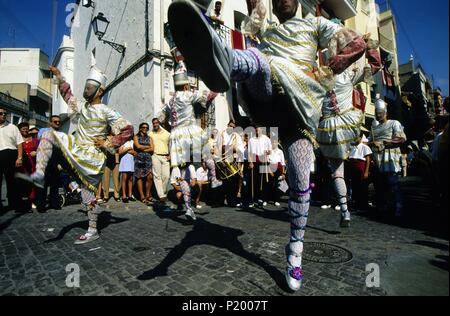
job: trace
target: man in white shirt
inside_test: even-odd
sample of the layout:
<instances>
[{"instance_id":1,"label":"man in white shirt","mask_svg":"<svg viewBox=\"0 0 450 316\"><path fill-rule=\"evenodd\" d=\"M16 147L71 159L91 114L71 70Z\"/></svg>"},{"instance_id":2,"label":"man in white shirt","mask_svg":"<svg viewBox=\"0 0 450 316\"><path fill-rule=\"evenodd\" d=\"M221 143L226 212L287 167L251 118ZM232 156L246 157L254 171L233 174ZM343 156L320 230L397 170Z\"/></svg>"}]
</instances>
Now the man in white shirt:
<instances>
[{"instance_id":1,"label":"man in white shirt","mask_svg":"<svg viewBox=\"0 0 450 316\"><path fill-rule=\"evenodd\" d=\"M174 189L177 203L180 207L183 198L186 209L185 216L193 220L197 220L196 219L195 213L191 205L192 197L196 195L197 177L195 168L192 164L188 163L188 166L185 168L174 167L171 174L170 182Z\"/></svg>"},{"instance_id":2,"label":"man in white shirt","mask_svg":"<svg viewBox=\"0 0 450 316\"><path fill-rule=\"evenodd\" d=\"M352 196L353 199L356 203L356 209L361 210L367 209L368 205L368 185L369 171L372 158L372 151L370 147L366 144L368 141L364 134L362 134L357 145L353 147L349 157L349 175L351 184Z\"/></svg>"},{"instance_id":3,"label":"man in white shirt","mask_svg":"<svg viewBox=\"0 0 450 316\"><path fill-rule=\"evenodd\" d=\"M248 152L249 167L251 171L252 185L252 195L253 201L257 201L260 206L267 206L267 197L263 194L267 191L265 187L269 184L269 177L268 156L271 152L272 146L270 138L263 134L262 128L258 127L256 130L256 136L249 139Z\"/></svg>"},{"instance_id":4,"label":"man in white shirt","mask_svg":"<svg viewBox=\"0 0 450 316\"><path fill-rule=\"evenodd\" d=\"M221 148L223 157L229 162L232 163L236 162L238 164L239 168L243 162L244 158L244 150L245 150L243 141L240 135L235 131L236 125L235 120L230 120L227 127L221 134L218 143L219 148ZM240 173L238 173L233 176L227 179L223 180L224 188L224 193L229 207L236 207L238 204L238 195L239 189Z\"/></svg>"},{"instance_id":5,"label":"man in white shirt","mask_svg":"<svg viewBox=\"0 0 450 316\"><path fill-rule=\"evenodd\" d=\"M280 207L280 198L281 192L279 186L282 181L285 180L286 170L286 166L285 157L283 151L279 148L279 144L278 140L272 140L272 150L268 158L269 166L269 185L266 186L267 190L265 195L273 200L275 206Z\"/></svg>"},{"instance_id":6,"label":"man in white shirt","mask_svg":"<svg viewBox=\"0 0 450 316\"><path fill-rule=\"evenodd\" d=\"M19 197L17 188L14 187L14 175L16 168L22 167L23 146L22 148L23 138L18 128L14 125L7 122L7 112L5 108L0 107L0 200L1 202L1 189L4 174L7 186L7 194L9 209L19 211ZM0 202L0 212L3 212L3 206Z\"/></svg>"}]
</instances>

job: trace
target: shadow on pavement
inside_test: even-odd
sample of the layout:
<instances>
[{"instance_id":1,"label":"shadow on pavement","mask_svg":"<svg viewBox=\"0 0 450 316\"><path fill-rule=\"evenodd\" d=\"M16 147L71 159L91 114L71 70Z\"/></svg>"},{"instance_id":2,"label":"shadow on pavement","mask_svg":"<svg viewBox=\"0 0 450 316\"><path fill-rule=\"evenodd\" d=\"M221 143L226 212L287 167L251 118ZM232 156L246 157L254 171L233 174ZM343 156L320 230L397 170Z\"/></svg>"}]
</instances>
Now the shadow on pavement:
<instances>
[{"instance_id":1,"label":"shadow on pavement","mask_svg":"<svg viewBox=\"0 0 450 316\"><path fill-rule=\"evenodd\" d=\"M112 224L119 224L123 222L130 220L126 218L121 218L112 216L110 212L103 212L99 214L97 226L98 231L100 232L107 227ZM44 243L48 243L58 241L63 239L66 234L75 228L79 228L87 230L89 225L89 220L83 220L85 221L80 221L67 226L63 228L60 232L57 237L44 241Z\"/></svg>"},{"instance_id":2,"label":"shadow on pavement","mask_svg":"<svg viewBox=\"0 0 450 316\"><path fill-rule=\"evenodd\" d=\"M407 229L411 229L423 231L424 235L442 239L449 240L449 211L446 203L442 201L440 206L433 205L432 191L432 187L425 182L419 177L407 177L401 179L400 189L403 195L404 209L404 217L397 219L394 215L393 204L390 211L386 212L381 212L374 207L364 212L359 213L358 216L364 217L369 220L389 225L396 226ZM371 191L371 195L374 196L375 192ZM393 200L388 200L392 204Z\"/></svg>"},{"instance_id":3,"label":"shadow on pavement","mask_svg":"<svg viewBox=\"0 0 450 316\"><path fill-rule=\"evenodd\" d=\"M436 249L449 251L449 245L430 241L418 240L414 242L414 244L419 245L425 246Z\"/></svg>"},{"instance_id":4,"label":"shadow on pavement","mask_svg":"<svg viewBox=\"0 0 450 316\"><path fill-rule=\"evenodd\" d=\"M374 208L364 212L358 212L357 216L363 217L370 221L376 222L388 225L400 227L404 229L410 229L423 231L424 235L441 239L449 240L449 235L448 214L437 212L428 206L421 204L416 204L408 203L406 208L408 212L405 217L397 218L394 216L393 211L389 213L383 213Z\"/></svg>"},{"instance_id":5,"label":"shadow on pavement","mask_svg":"<svg viewBox=\"0 0 450 316\"><path fill-rule=\"evenodd\" d=\"M0 224L0 234L7 228L11 225L13 221L25 215L27 213L18 213L9 219L1 223Z\"/></svg>"},{"instance_id":6,"label":"shadow on pavement","mask_svg":"<svg viewBox=\"0 0 450 316\"><path fill-rule=\"evenodd\" d=\"M431 260L429 261L431 265L432 265L446 271L449 271L449 256L438 255L435 260Z\"/></svg>"},{"instance_id":7,"label":"shadow on pavement","mask_svg":"<svg viewBox=\"0 0 450 316\"><path fill-rule=\"evenodd\" d=\"M290 219L287 208L276 210L259 209L253 208L245 208L243 209L237 209L236 212L244 212L252 214L266 219L282 221L290 224ZM307 225L307 228L310 229L323 232L332 235L337 235L341 233L340 231L335 231L317 227L309 225Z\"/></svg>"},{"instance_id":8,"label":"shadow on pavement","mask_svg":"<svg viewBox=\"0 0 450 316\"><path fill-rule=\"evenodd\" d=\"M143 273L136 278L139 280L148 280L162 276L167 276L169 267L182 257L189 248L199 245L209 245L225 249L236 255L257 265L269 274L276 283L279 288L289 293L290 291L286 284L284 274L280 272L277 268L268 263L257 254L251 253L244 249L238 238L245 233L241 230L231 228L216 224L211 223L201 218L194 221L178 218L179 213L172 216L165 214L156 213L159 217L168 218L183 225L192 225L193 229L187 233L180 243L173 248L162 261L162 262L155 267Z\"/></svg>"},{"instance_id":9,"label":"shadow on pavement","mask_svg":"<svg viewBox=\"0 0 450 316\"><path fill-rule=\"evenodd\" d=\"M434 260L429 260L429 263L434 266L449 272L449 256L447 255L436 255ZM412 243L414 244L424 246L443 251L449 251L449 245L430 241L418 240Z\"/></svg>"}]
</instances>

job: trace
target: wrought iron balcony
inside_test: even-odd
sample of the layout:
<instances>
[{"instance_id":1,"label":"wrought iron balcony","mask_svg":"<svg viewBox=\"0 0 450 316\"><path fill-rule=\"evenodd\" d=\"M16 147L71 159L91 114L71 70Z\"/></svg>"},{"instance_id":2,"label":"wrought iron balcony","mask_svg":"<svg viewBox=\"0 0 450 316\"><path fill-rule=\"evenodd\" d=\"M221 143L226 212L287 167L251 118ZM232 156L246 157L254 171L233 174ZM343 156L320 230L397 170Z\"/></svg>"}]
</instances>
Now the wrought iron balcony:
<instances>
[{"instance_id":1,"label":"wrought iron balcony","mask_svg":"<svg viewBox=\"0 0 450 316\"><path fill-rule=\"evenodd\" d=\"M27 112L28 110L28 104L15 98L10 96L10 95L0 92L0 103L11 108L11 109L15 109L23 112Z\"/></svg>"},{"instance_id":2,"label":"wrought iron balcony","mask_svg":"<svg viewBox=\"0 0 450 316\"><path fill-rule=\"evenodd\" d=\"M232 39L231 41L232 35L232 30L226 26L210 18L209 16L205 15L205 17L208 21L209 23L219 36L223 43L231 47L232 45Z\"/></svg>"}]
</instances>

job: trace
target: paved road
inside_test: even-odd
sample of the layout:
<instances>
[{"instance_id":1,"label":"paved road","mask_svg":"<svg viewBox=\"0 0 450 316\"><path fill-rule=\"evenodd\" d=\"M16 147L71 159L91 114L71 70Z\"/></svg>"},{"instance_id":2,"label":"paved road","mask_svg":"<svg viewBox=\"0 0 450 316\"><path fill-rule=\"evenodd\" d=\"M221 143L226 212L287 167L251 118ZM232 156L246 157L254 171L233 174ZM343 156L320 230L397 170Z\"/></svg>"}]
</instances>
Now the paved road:
<instances>
[{"instance_id":1,"label":"paved road","mask_svg":"<svg viewBox=\"0 0 450 316\"><path fill-rule=\"evenodd\" d=\"M193 224L182 216L169 218L139 203L131 203L128 207L110 200L100 218L101 240L82 246L73 246L73 241L87 226L86 215L76 206L65 207L62 211L50 211L45 214L18 214L10 212L0 216L0 295L388 295L448 295L448 259L449 251L448 232L434 226L440 215L434 214L436 220L418 226L412 221L412 227L399 227L372 213L354 214L351 229L342 230L338 226L339 212L312 207L307 237L304 265L305 281L301 291L292 294L286 287L284 280L284 251L289 229L287 212L285 208L238 210L227 208L209 210ZM76 263L80 268L80 288L66 287L66 265ZM380 288L366 287L366 279L373 280L366 271L367 264L375 264L379 266ZM426 203L427 199L413 191L410 205L411 213L421 216L420 203Z\"/></svg>"}]
</instances>

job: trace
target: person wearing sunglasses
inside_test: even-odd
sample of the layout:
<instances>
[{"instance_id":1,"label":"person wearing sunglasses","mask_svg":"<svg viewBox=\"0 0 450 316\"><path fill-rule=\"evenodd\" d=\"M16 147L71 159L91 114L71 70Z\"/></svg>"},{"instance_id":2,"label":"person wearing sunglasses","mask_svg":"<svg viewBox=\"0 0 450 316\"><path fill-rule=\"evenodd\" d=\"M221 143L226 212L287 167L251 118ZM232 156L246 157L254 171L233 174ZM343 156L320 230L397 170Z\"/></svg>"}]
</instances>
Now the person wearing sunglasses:
<instances>
[{"instance_id":1,"label":"person wearing sunglasses","mask_svg":"<svg viewBox=\"0 0 450 316\"><path fill-rule=\"evenodd\" d=\"M48 188L50 188L49 197L48 195L49 204L49 208L56 210L61 210L61 207L59 199L60 173L58 168L58 164L62 158L61 156L54 154L50 159L46 168L45 174L44 189L37 188L36 205L38 212L43 213L46 211L47 197ZM37 139L40 140L46 132L53 131L59 132L62 120L60 116L56 115L52 115L49 120L48 127L44 128L39 131L37 135Z\"/></svg>"},{"instance_id":2,"label":"person wearing sunglasses","mask_svg":"<svg viewBox=\"0 0 450 316\"><path fill-rule=\"evenodd\" d=\"M10 124L7 120L7 112L5 108L0 107L0 195L1 197L2 180L4 175L6 180L8 205L10 210L16 209L15 210L19 211L19 197L16 189L14 185L14 173L16 168L22 167L23 145L24 140L17 126ZM0 199L0 212L3 212L3 206Z\"/></svg>"},{"instance_id":3,"label":"person wearing sunglasses","mask_svg":"<svg viewBox=\"0 0 450 316\"><path fill-rule=\"evenodd\" d=\"M62 163L69 168L82 184L81 191L82 203L86 207L89 220L89 226L88 231L76 240L74 244L84 244L98 239L97 222L101 210L96 201L96 192L103 175L107 151L114 155L119 147L132 138L133 134L133 126L116 111L101 102L105 92L107 79L103 72L92 66L86 81L83 96L86 102L79 102L72 92L70 85L66 82L61 73L56 67L49 67L50 72L55 76L59 83L59 92L68 105L70 110L69 116L78 118L74 134L67 134L54 130L43 133L37 153L37 160L36 171L30 176L22 174L16 174L17 178L30 182L39 187L43 188L46 168L53 153L60 152L64 158ZM110 128L113 135L107 135ZM51 124L59 125L57 121Z\"/></svg>"}]
</instances>

